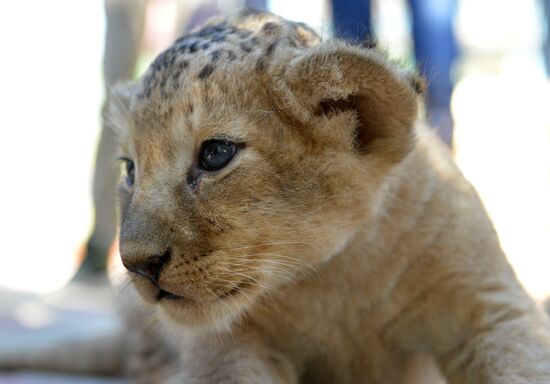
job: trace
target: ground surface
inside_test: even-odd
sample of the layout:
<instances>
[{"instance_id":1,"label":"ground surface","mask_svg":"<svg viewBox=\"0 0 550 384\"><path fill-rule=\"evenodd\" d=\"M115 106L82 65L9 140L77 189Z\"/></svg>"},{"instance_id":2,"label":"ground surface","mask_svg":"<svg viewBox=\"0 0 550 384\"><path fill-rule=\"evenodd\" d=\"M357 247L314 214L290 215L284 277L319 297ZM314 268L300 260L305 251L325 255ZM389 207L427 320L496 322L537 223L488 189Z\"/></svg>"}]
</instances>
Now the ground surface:
<instances>
[{"instance_id":1,"label":"ground surface","mask_svg":"<svg viewBox=\"0 0 550 384\"><path fill-rule=\"evenodd\" d=\"M0 353L13 350L30 350L55 345L60 342L75 340L102 334L116 329L119 323L113 309L110 290L105 283L101 285L72 285L56 293L42 297L10 291L0 291ZM12 374L0 373L0 384L122 384L121 380L75 376L62 376L49 373L40 373L22 372Z\"/></svg>"}]
</instances>

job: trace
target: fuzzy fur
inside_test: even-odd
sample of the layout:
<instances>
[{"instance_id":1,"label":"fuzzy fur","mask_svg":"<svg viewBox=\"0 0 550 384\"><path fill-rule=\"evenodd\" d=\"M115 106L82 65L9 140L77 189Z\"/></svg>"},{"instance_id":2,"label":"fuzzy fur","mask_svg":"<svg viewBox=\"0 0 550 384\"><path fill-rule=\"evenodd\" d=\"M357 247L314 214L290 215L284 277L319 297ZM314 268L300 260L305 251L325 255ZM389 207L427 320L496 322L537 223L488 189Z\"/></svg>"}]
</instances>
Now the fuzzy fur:
<instances>
[{"instance_id":1,"label":"fuzzy fur","mask_svg":"<svg viewBox=\"0 0 550 384\"><path fill-rule=\"evenodd\" d=\"M475 190L460 173L447 150L417 118L419 83L375 50L353 46L340 41L322 42L308 27L265 14L251 14L213 24L182 39L156 60L143 78L120 98L128 105L116 114L126 122L120 133L122 154L136 162L136 182L132 188L121 182L120 254L126 266L170 251L170 257L159 274L159 287L183 298L177 300L155 299L160 290L143 277L129 272L131 287L122 291L137 311L127 310L127 315L155 318L159 338L178 356L178 362L162 381L169 383L203 384L226 383L436 383L439 370L449 383L550 383L550 335L547 319L519 284L498 243L497 236ZM196 163L201 142L214 137L226 137L243 145L229 165L216 173L201 171ZM139 299L131 299L128 290L139 291Z\"/></svg>"}]
</instances>

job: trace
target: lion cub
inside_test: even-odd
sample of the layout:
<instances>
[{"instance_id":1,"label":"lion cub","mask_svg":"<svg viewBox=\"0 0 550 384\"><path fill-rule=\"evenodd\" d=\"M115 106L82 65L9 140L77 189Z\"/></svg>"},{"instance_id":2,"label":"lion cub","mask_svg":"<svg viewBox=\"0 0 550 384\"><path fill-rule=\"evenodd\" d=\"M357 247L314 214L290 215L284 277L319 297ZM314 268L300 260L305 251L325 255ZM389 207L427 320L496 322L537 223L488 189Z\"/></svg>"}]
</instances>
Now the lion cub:
<instances>
[{"instance_id":1,"label":"lion cub","mask_svg":"<svg viewBox=\"0 0 550 384\"><path fill-rule=\"evenodd\" d=\"M120 187L121 204L120 255L140 299L136 304L160 321L161 334L179 355L179 365L167 382L191 384L230 383L399 383L407 380L408 369L419 354L431 356L449 383L550 383L550 334L547 320L521 287L500 248L497 236L475 191L459 172L446 149L417 119L419 83L376 51L336 41L322 42L309 27L267 14L248 14L212 24L179 39L156 59L140 81L117 97L128 105L117 113L124 122L120 135L122 156L127 168Z\"/></svg>"}]
</instances>

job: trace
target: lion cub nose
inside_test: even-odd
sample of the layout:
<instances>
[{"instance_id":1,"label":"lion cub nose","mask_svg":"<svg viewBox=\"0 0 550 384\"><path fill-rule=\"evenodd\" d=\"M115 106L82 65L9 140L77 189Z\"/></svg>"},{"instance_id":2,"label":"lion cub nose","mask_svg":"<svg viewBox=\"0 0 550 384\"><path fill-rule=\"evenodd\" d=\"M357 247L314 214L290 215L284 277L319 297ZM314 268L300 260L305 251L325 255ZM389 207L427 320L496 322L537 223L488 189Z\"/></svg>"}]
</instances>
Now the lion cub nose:
<instances>
[{"instance_id":1,"label":"lion cub nose","mask_svg":"<svg viewBox=\"0 0 550 384\"><path fill-rule=\"evenodd\" d=\"M137 274L147 278L155 285L158 286L160 274L163 268L168 262L170 259L170 251L168 250L162 255L156 255L147 257L144 259L133 258L129 260L124 258L123 259L123 265L130 271Z\"/></svg>"}]
</instances>

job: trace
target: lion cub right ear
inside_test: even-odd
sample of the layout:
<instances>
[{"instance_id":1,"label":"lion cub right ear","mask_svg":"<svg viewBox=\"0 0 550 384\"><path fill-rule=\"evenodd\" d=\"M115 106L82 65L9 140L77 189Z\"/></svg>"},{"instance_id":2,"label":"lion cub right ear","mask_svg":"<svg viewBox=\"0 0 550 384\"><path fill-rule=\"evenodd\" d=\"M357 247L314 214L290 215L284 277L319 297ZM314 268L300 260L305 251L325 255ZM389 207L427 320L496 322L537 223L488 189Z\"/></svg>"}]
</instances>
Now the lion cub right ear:
<instances>
[{"instance_id":1,"label":"lion cub right ear","mask_svg":"<svg viewBox=\"0 0 550 384\"><path fill-rule=\"evenodd\" d=\"M414 134L413 125L417 117L418 97L422 87L418 85L402 70L388 61L382 54L375 50L352 46L340 41L328 41L313 47L291 60L283 74L277 88L281 98L281 108L289 112L303 125L309 125L318 115L333 111L351 110L356 113L358 123L354 133L356 150L360 153L388 164L392 164L401 160L410 150L414 143Z\"/></svg>"},{"instance_id":2,"label":"lion cub right ear","mask_svg":"<svg viewBox=\"0 0 550 384\"><path fill-rule=\"evenodd\" d=\"M115 132L121 142L126 137L128 130L128 124L130 112L130 106L133 94L133 84L129 83L117 83L116 85L108 89L107 99L103 109L103 118L107 126Z\"/></svg>"}]
</instances>

